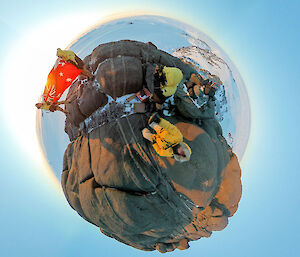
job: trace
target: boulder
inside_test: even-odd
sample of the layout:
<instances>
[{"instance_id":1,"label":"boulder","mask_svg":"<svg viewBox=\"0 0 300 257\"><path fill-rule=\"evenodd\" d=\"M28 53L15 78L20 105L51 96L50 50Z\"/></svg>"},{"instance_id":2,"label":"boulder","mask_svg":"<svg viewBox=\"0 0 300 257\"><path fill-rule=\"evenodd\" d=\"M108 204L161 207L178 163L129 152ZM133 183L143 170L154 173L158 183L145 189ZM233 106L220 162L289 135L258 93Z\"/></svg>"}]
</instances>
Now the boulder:
<instances>
[{"instance_id":1,"label":"boulder","mask_svg":"<svg viewBox=\"0 0 300 257\"><path fill-rule=\"evenodd\" d=\"M95 75L95 81L86 81L84 85L74 83L69 92L68 99L75 96L75 100L66 106L68 111L65 130L72 141L65 151L61 183L68 202L84 219L98 227L102 233L123 243L142 250L157 250L161 252L168 252L177 249L186 249L190 246L187 242L210 236L213 231L220 231L227 226L229 218L236 212L241 195L241 172L237 158L223 136L221 126L214 117L214 105L211 101L204 110L194 112L188 112L190 103L181 91L176 92L174 98L177 105L175 115L166 118L182 132L185 141L192 149L191 161L179 163L172 158L159 157L150 143L142 137L141 130L146 126L150 113L133 114L112 120L85 133L81 133L83 120L95 118L98 111L106 105L108 97L116 98L129 93L133 93L151 83L151 72L146 70L158 64L181 68L186 79L196 70L176 58L158 49L152 44L133 41L119 41L99 45L85 61Z\"/></svg>"}]
</instances>

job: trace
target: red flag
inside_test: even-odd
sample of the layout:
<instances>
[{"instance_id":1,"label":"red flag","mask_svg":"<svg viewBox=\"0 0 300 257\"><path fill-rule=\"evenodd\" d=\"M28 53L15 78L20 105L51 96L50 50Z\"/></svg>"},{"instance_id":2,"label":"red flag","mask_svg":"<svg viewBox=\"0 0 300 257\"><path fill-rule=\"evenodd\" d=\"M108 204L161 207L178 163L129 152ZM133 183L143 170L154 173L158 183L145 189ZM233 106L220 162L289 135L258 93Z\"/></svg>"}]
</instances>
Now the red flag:
<instances>
[{"instance_id":1,"label":"red flag","mask_svg":"<svg viewBox=\"0 0 300 257\"><path fill-rule=\"evenodd\" d=\"M82 71L83 70L79 69L74 65L65 61L60 58L59 57L54 66L50 72L48 76L46 85L43 93L44 101L52 103L58 101L64 92L72 83L76 78Z\"/></svg>"}]
</instances>

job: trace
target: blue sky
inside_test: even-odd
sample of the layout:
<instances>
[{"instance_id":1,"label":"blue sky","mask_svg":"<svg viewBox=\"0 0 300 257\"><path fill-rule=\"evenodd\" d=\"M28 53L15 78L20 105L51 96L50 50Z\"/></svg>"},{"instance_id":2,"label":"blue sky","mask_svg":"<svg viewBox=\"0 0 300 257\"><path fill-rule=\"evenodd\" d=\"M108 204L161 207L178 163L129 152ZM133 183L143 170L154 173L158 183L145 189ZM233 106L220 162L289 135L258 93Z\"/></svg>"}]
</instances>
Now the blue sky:
<instances>
[{"instance_id":1,"label":"blue sky","mask_svg":"<svg viewBox=\"0 0 300 257\"><path fill-rule=\"evenodd\" d=\"M246 155L241 164L243 175L243 194L239 209L224 231L214 233L211 238L192 243L188 251L176 251L171 255L182 256L205 256L209 257L224 256L238 257L243 256L299 256L299 223L296 218L300 210L299 183L300 179L298 150L300 142L298 132L300 128L299 101L299 69L300 21L299 17L300 3L296 1L168 1L109 1L56 1L46 2L13 0L0 4L0 90L5 93L10 87L7 79L16 80L21 89L23 78L17 77L6 78L7 54L14 51L16 42L25 34L41 24L58 20L65 16L77 14L79 19L81 14L92 13L99 13L99 17L122 13L151 13L173 17L190 24L206 33L222 47L238 68L245 82L250 100L252 119L250 140ZM14 103L15 95L12 94L10 99L1 101L0 154L1 197L0 220L1 231L0 236L0 256L49 257L68 257L136 255L151 256L160 254L152 252L141 252L103 236L97 229L80 218L68 205L62 194L44 174L43 167L30 158L34 154L20 146L20 138L29 136L23 131L21 123L17 128L8 121L19 119L15 106L21 109L23 102ZM27 61L21 58L15 65L15 70L20 69ZM18 94L18 87L11 93ZM33 58L42 58L33 54ZM57 25L57 32L61 28Z\"/></svg>"}]
</instances>

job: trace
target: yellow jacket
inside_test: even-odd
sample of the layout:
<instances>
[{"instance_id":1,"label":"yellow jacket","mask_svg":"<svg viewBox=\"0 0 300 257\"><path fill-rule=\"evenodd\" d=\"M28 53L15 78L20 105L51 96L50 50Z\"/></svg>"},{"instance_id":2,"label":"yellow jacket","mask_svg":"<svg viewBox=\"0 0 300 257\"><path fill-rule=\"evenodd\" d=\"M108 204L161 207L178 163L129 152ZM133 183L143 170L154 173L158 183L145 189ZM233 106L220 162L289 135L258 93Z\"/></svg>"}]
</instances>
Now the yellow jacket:
<instances>
[{"instance_id":1,"label":"yellow jacket","mask_svg":"<svg viewBox=\"0 0 300 257\"><path fill-rule=\"evenodd\" d=\"M167 79L166 85L161 84L161 90L163 95L167 97L171 96L172 95L176 92L177 88L177 86L181 81L183 78L183 74L181 70L177 68L173 67L165 67L163 68L163 72L166 76L166 81Z\"/></svg>"},{"instance_id":2,"label":"yellow jacket","mask_svg":"<svg viewBox=\"0 0 300 257\"><path fill-rule=\"evenodd\" d=\"M68 61L69 60L75 63L76 64L78 64L75 59L75 55L76 56L74 52L69 50L61 50L59 47L57 50L57 57L61 57L64 61Z\"/></svg>"},{"instance_id":3,"label":"yellow jacket","mask_svg":"<svg viewBox=\"0 0 300 257\"><path fill-rule=\"evenodd\" d=\"M174 146L178 144L183 141L183 137L179 129L175 126L166 120L161 118L159 124L160 128L154 127L156 134L151 135L151 138L153 142L153 147L159 156L171 157L174 155L173 152L172 146Z\"/></svg>"}]
</instances>

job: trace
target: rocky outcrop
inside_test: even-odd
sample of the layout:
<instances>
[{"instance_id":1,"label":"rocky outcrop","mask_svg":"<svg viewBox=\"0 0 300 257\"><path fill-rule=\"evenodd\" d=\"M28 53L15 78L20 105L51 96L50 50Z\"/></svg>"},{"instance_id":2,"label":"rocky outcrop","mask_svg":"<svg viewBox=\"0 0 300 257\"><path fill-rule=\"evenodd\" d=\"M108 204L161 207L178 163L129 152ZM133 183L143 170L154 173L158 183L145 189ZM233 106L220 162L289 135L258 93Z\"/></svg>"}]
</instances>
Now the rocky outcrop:
<instances>
[{"instance_id":1,"label":"rocky outcrop","mask_svg":"<svg viewBox=\"0 0 300 257\"><path fill-rule=\"evenodd\" d=\"M236 212L241 195L241 171L236 157L222 135L222 129L213 115L213 103L199 113L199 119L184 116L184 111L190 103L179 93L174 98L180 106L175 115L165 118L178 127L192 150L190 162L180 163L171 158L166 158L158 156L150 143L142 137L141 131L146 125L149 114L134 114L111 121L98 127L87 133L80 133L82 121L104 106L110 97L114 98L138 90L147 84L147 67L157 64L180 67L186 78L195 70L178 59L158 49L152 44L130 41L118 41L98 46L91 55L85 58L85 62L95 74L96 81L75 82L69 92L68 98L75 100L66 107L69 112L66 122L66 129L71 141L65 152L62 176L62 187L69 203L84 219L100 228L101 232L121 242L142 250L156 250L163 252L188 248L188 242L203 237L209 237L212 232L224 229L228 223L228 219ZM134 77L128 77L133 72Z\"/></svg>"},{"instance_id":2,"label":"rocky outcrop","mask_svg":"<svg viewBox=\"0 0 300 257\"><path fill-rule=\"evenodd\" d=\"M196 71L192 66L182 62L177 58L165 52L158 49L151 43L145 43L134 41L123 40L119 41L102 44L95 48L91 55L87 56L84 60L86 66L91 72L95 73L96 79L95 81L78 80L74 82L69 91L67 98L73 100L72 103L67 105L68 114L66 119L65 130L69 136L71 141L75 139L78 134L79 124L83 121L99 108L107 103L106 93L115 98L122 95L136 92L146 86L153 90L153 65L158 64L167 66L180 68L183 72L185 80L190 77L191 73L196 73ZM96 84L101 83L101 88Z\"/></svg>"}]
</instances>

